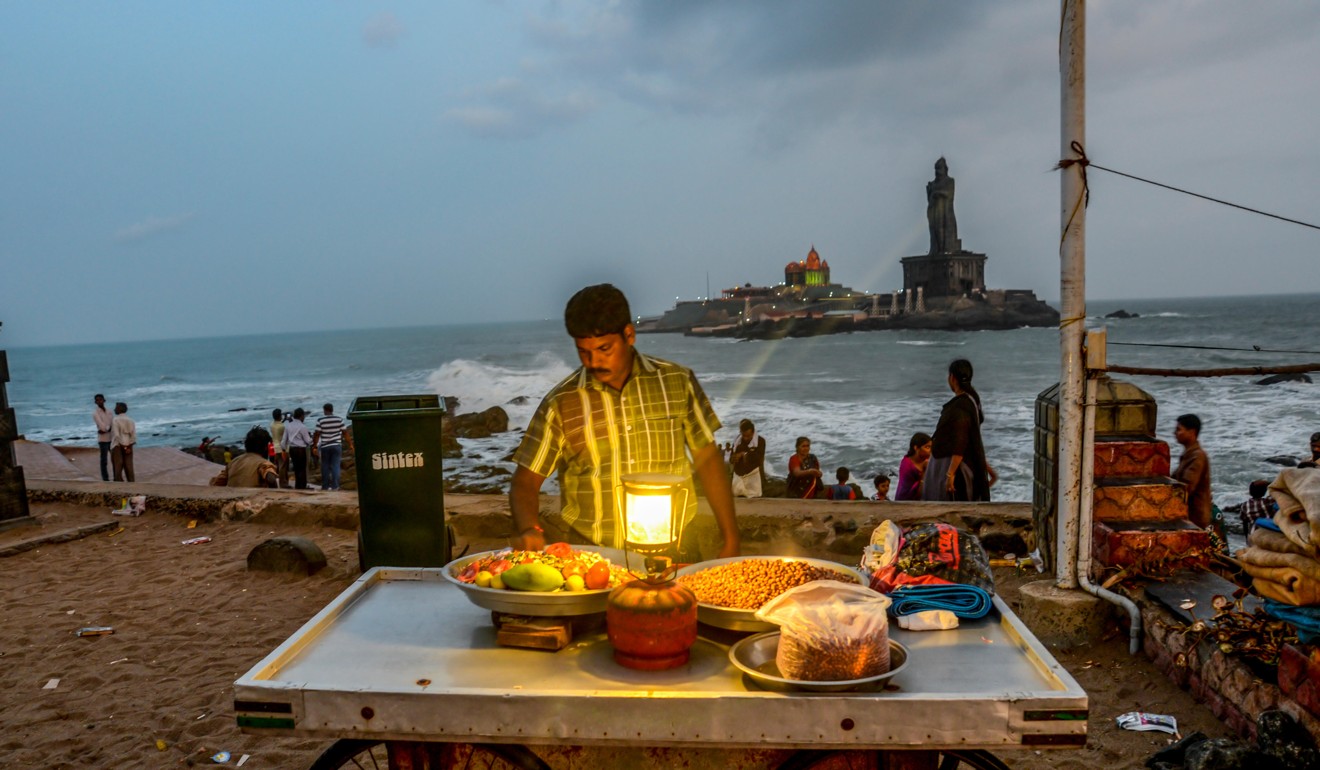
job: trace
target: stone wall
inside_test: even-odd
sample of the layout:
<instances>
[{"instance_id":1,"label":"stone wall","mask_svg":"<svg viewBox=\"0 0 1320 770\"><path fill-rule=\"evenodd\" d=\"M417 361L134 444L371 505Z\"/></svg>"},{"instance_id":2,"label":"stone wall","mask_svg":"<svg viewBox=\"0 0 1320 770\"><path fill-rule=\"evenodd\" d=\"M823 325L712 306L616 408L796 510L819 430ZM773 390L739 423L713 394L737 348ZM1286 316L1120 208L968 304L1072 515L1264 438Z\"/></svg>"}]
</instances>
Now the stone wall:
<instances>
[{"instance_id":1,"label":"stone wall","mask_svg":"<svg viewBox=\"0 0 1320 770\"><path fill-rule=\"evenodd\" d=\"M1205 640L1195 643L1184 634L1185 625L1164 608L1149 601L1141 601L1145 654L1173 681L1190 692L1242 738L1254 742L1256 738L1256 719L1262 712L1277 708L1287 713L1314 736L1320 737L1320 717L1281 689L1278 683L1264 679L1241 657L1224 654L1213 641ZM1280 669L1279 680L1286 682L1307 681L1306 658L1293 651L1292 658L1302 657L1303 664L1293 666L1301 672L1289 680L1287 670ZM1309 690L1289 688L1305 700Z\"/></svg>"},{"instance_id":2,"label":"stone wall","mask_svg":"<svg viewBox=\"0 0 1320 770\"><path fill-rule=\"evenodd\" d=\"M873 529L886 518L905 526L923 522L944 521L977 534L991 553L1027 554L1031 543L1031 511L1028 503L843 502L762 498L736 501L743 551L750 554L776 553L849 560L860 555ZM116 509L127 495L146 495L148 512L168 513L206 521L229 520L358 528L359 516L357 493L167 485L69 481L39 481L29 486L28 495L33 502L63 502ZM507 546L510 523L506 496L445 494L445 511L457 535L456 553L467 547L474 552ZM695 525L703 558L714 558L719 548L718 530L705 501L701 500ZM549 539L564 539L558 496L542 495L539 503Z\"/></svg>"}]
</instances>

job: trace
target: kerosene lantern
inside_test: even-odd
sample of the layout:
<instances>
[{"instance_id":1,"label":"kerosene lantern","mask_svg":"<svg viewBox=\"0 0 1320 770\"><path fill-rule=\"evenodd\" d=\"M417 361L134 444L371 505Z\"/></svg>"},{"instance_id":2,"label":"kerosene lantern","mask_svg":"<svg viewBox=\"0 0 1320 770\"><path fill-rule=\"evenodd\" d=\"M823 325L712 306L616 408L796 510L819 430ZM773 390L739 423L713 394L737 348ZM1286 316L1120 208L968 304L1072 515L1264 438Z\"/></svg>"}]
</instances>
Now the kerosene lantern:
<instances>
[{"instance_id":1,"label":"kerosene lantern","mask_svg":"<svg viewBox=\"0 0 1320 770\"><path fill-rule=\"evenodd\" d=\"M697 638L697 600L693 593L673 579L675 568L666 552L676 548L681 539L687 492L682 486L684 478L676 475L647 473L626 475L616 493L625 534L625 549L644 556L646 574L615 588L608 597L606 615L608 637L614 648L614 659L622 666L642 670L664 670L684 665Z\"/></svg>"}]
</instances>

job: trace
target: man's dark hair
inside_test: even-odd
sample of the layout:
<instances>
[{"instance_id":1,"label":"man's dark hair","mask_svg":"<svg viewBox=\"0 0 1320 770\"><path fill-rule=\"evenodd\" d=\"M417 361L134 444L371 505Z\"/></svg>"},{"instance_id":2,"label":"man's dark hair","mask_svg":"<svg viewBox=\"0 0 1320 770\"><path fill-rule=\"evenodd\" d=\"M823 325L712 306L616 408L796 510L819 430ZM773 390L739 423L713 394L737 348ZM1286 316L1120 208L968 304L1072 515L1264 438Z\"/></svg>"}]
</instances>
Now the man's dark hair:
<instances>
[{"instance_id":1,"label":"man's dark hair","mask_svg":"<svg viewBox=\"0 0 1320 770\"><path fill-rule=\"evenodd\" d=\"M1202 426L1200 418L1194 414L1185 414L1176 418L1176 423L1187 429L1195 432L1199 435Z\"/></svg>"},{"instance_id":2,"label":"man's dark hair","mask_svg":"<svg viewBox=\"0 0 1320 770\"><path fill-rule=\"evenodd\" d=\"M100 393L98 393L94 395L94 401L99 399L100 400L104 400L104 395Z\"/></svg>"},{"instance_id":3,"label":"man's dark hair","mask_svg":"<svg viewBox=\"0 0 1320 770\"><path fill-rule=\"evenodd\" d=\"M1249 493L1252 498L1260 499L1266 495L1270 481L1259 479L1251 482L1249 486Z\"/></svg>"},{"instance_id":4,"label":"man's dark hair","mask_svg":"<svg viewBox=\"0 0 1320 770\"><path fill-rule=\"evenodd\" d=\"M244 441L244 448L246 452L266 456L268 448L272 440L270 433L260 426L255 426L247 432Z\"/></svg>"},{"instance_id":5,"label":"man's dark hair","mask_svg":"<svg viewBox=\"0 0 1320 770\"><path fill-rule=\"evenodd\" d=\"M740 432L746 430L755 430L753 422L749 419L743 419L740 421L739 428Z\"/></svg>"},{"instance_id":6,"label":"man's dark hair","mask_svg":"<svg viewBox=\"0 0 1320 770\"><path fill-rule=\"evenodd\" d=\"M128 410L127 404L123 402L116 402L114 410L115 414L125 414Z\"/></svg>"},{"instance_id":7,"label":"man's dark hair","mask_svg":"<svg viewBox=\"0 0 1320 770\"><path fill-rule=\"evenodd\" d=\"M330 403L325 403L323 406L323 411L327 414L331 414L333 411L333 405Z\"/></svg>"},{"instance_id":8,"label":"man's dark hair","mask_svg":"<svg viewBox=\"0 0 1320 770\"><path fill-rule=\"evenodd\" d=\"M272 412L272 419L276 421L280 421L282 417L282 412L280 408L275 408Z\"/></svg>"},{"instance_id":9,"label":"man's dark hair","mask_svg":"<svg viewBox=\"0 0 1320 770\"><path fill-rule=\"evenodd\" d=\"M302 421L305 416L305 411L300 407L293 411L294 419Z\"/></svg>"},{"instance_id":10,"label":"man's dark hair","mask_svg":"<svg viewBox=\"0 0 1320 770\"><path fill-rule=\"evenodd\" d=\"M840 484L847 482L850 474L849 468L843 467L839 467L836 471L836 478Z\"/></svg>"},{"instance_id":11,"label":"man's dark hair","mask_svg":"<svg viewBox=\"0 0 1320 770\"><path fill-rule=\"evenodd\" d=\"M599 284L582 288L567 302L564 317L566 330L572 338L581 339L621 333L632 321L628 301L622 292L611 284Z\"/></svg>"}]
</instances>

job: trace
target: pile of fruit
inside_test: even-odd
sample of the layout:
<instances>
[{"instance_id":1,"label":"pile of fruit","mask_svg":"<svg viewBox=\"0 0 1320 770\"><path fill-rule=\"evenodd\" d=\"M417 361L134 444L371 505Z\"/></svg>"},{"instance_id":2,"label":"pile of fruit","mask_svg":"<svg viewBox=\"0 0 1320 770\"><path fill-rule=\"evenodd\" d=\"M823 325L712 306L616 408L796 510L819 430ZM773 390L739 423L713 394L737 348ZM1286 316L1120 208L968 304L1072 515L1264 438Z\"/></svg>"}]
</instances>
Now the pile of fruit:
<instances>
[{"instance_id":1,"label":"pile of fruit","mask_svg":"<svg viewBox=\"0 0 1320 770\"><path fill-rule=\"evenodd\" d=\"M507 550L492 553L474 560L454 577L461 582L487 588L540 592L566 591L575 592L612 588L633 578L624 567L614 565L605 557L592 551L574 550L568 543L555 543L546 546L543 551Z\"/></svg>"}]
</instances>

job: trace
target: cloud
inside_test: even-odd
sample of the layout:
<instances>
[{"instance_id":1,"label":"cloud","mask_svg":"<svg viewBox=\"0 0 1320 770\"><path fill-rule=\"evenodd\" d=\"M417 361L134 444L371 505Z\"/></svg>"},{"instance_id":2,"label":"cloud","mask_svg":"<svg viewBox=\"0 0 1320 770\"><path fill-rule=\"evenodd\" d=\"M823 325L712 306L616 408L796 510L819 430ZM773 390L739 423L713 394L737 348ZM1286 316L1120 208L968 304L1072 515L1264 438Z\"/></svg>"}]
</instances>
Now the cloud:
<instances>
[{"instance_id":1,"label":"cloud","mask_svg":"<svg viewBox=\"0 0 1320 770\"><path fill-rule=\"evenodd\" d=\"M584 92L578 91L552 96L534 89L523 80L514 78L502 78L490 84L473 89L466 96L468 104L448 110L444 117L477 135L504 138L520 138L532 135L548 127L570 123L590 113L596 106L595 98Z\"/></svg>"},{"instance_id":2,"label":"cloud","mask_svg":"<svg viewBox=\"0 0 1320 770\"><path fill-rule=\"evenodd\" d=\"M367 46L375 48L389 48L395 46L405 32L404 27L393 13L386 11L378 14L369 19L364 25L362 31L362 39Z\"/></svg>"},{"instance_id":3,"label":"cloud","mask_svg":"<svg viewBox=\"0 0 1320 770\"><path fill-rule=\"evenodd\" d=\"M134 242L144 240L162 233L180 228L195 216L195 212L189 212L167 217L149 216L142 221L118 230L113 236L113 240L120 242Z\"/></svg>"}]
</instances>

